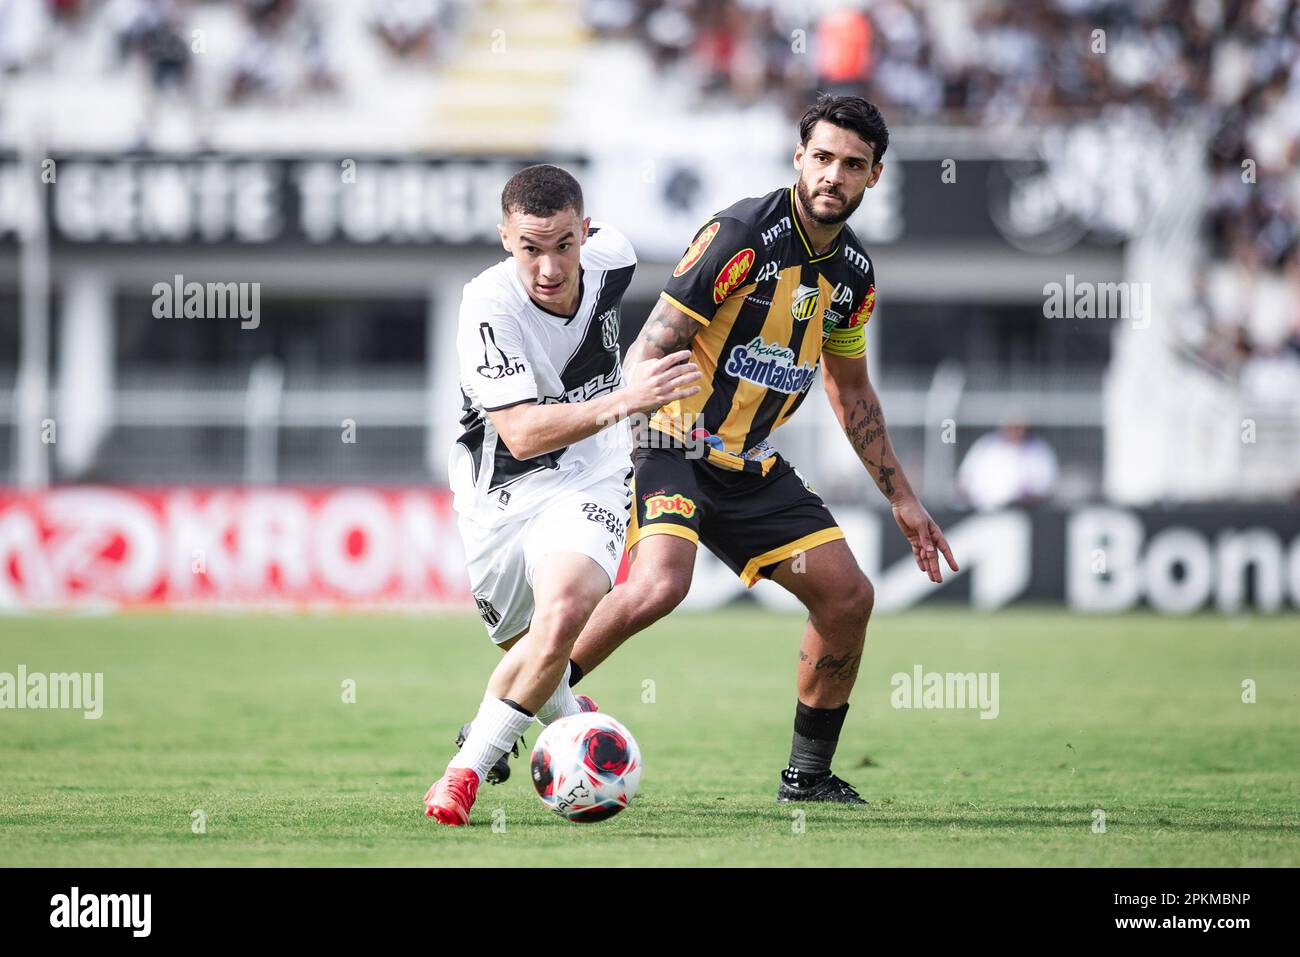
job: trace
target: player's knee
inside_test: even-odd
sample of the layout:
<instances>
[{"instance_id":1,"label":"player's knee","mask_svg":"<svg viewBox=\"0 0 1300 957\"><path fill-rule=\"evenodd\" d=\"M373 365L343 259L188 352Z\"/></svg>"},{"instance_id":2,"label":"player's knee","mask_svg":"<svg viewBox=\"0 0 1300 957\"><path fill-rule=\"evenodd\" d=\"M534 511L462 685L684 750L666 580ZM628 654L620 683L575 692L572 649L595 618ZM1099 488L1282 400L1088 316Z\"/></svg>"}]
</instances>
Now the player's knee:
<instances>
[{"instance_id":1,"label":"player's knee","mask_svg":"<svg viewBox=\"0 0 1300 957\"><path fill-rule=\"evenodd\" d=\"M679 575L667 570L640 576L636 587L640 605L646 617L655 620L665 616L677 607L685 598L689 591L691 580L690 575Z\"/></svg>"},{"instance_id":2,"label":"player's knee","mask_svg":"<svg viewBox=\"0 0 1300 957\"><path fill-rule=\"evenodd\" d=\"M859 573L838 585L829 592L819 616L834 621L842 627L855 631L865 632L874 604L875 597L873 585L865 575Z\"/></svg>"},{"instance_id":3,"label":"player's knee","mask_svg":"<svg viewBox=\"0 0 1300 957\"><path fill-rule=\"evenodd\" d=\"M539 647L546 654L567 655L577 637L590 615L594 605L588 596L577 593L563 593L546 602L545 607L538 607L530 630L538 636Z\"/></svg>"}]
</instances>

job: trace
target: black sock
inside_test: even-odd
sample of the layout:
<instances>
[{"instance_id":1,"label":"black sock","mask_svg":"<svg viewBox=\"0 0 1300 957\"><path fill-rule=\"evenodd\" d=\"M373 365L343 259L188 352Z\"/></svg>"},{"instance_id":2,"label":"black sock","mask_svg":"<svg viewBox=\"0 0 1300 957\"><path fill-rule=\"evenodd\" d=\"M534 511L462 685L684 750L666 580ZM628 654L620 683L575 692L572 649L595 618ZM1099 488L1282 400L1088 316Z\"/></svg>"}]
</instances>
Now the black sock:
<instances>
[{"instance_id":1,"label":"black sock","mask_svg":"<svg viewBox=\"0 0 1300 957\"><path fill-rule=\"evenodd\" d=\"M503 698L502 702L517 711L529 717L535 717L534 713L526 709L516 702L511 699Z\"/></svg>"},{"instance_id":2,"label":"black sock","mask_svg":"<svg viewBox=\"0 0 1300 957\"><path fill-rule=\"evenodd\" d=\"M583 676L584 672L580 665L571 658L569 662L570 668L569 686L573 688Z\"/></svg>"},{"instance_id":3,"label":"black sock","mask_svg":"<svg viewBox=\"0 0 1300 957\"><path fill-rule=\"evenodd\" d=\"M848 704L832 709L813 708L797 701L793 738L787 777L817 780L830 773L830 765L836 749L839 735L847 714Z\"/></svg>"}]
</instances>

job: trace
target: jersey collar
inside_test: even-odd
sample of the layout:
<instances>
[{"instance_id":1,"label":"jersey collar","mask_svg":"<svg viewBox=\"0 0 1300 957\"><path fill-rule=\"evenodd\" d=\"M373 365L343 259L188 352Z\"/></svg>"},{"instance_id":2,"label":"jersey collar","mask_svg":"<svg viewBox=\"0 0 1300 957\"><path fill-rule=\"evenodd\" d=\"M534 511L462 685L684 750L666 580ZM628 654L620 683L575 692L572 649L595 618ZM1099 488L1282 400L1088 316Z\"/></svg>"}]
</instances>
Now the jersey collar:
<instances>
[{"instance_id":1,"label":"jersey collar","mask_svg":"<svg viewBox=\"0 0 1300 957\"><path fill-rule=\"evenodd\" d=\"M795 205L795 186L787 187L790 214L794 229L804 249L810 263L823 261L835 255L838 251L842 242L843 227L840 231L830 249L822 255L816 255L802 227Z\"/></svg>"}]
</instances>

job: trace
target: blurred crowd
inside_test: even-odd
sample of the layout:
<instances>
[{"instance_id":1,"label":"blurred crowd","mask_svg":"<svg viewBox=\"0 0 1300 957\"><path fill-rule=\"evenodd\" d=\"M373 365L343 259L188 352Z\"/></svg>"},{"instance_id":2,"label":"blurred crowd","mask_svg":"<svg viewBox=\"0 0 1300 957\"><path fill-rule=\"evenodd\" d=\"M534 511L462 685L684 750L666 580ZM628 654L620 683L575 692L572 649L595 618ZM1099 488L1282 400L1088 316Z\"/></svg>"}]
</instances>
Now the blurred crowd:
<instances>
[{"instance_id":1,"label":"blurred crowd","mask_svg":"<svg viewBox=\"0 0 1300 957\"><path fill-rule=\"evenodd\" d=\"M574 0L594 36L637 43L660 71L686 78L694 108L718 110L775 101L794 114L820 89L864 94L879 104L892 124L973 125L994 131L1097 120L1157 129L1193 122L1205 130L1212 183L1204 232L1210 263L1197 280L1196 304L1179 323L1184 338L1204 362L1267 397L1300 386L1300 0L606 0ZM137 70L157 97L180 97L195 110L346 96L359 38L341 35L340 22L360 24L361 40L384 62L430 65L445 56L469 0L0 0L0 75L44 68L57 73L60 58L83 56L70 38L91 34L111 38L96 49L107 63ZM229 55L203 61L208 71L198 83L195 24L222 13L236 38L222 45Z\"/></svg>"},{"instance_id":2,"label":"blurred crowd","mask_svg":"<svg viewBox=\"0 0 1300 957\"><path fill-rule=\"evenodd\" d=\"M1104 119L1162 128L1189 121L1206 130L1213 187L1205 227L1209 263L1197 292L1197 306L1179 324L1187 345L1215 369L1241 381L1247 391L1265 400L1300 396L1300 0L875 0L853 3L808 0L584 0L587 23L599 35L631 38L643 45L660 69L697 75L701 100L746 105L775 97L795 116L817 89L865 95L881 106L891 123L967 124L994 129Z\"/></svg>"},{"instance_id":3,"label":"blurred crowd","mask_svg":"<svg viewBox=\"0 0 1300 957\"><path fill-rule=\"evenodd\" d=\"M325 6L320 0L0 0L0 75L41 67L77 34L93 30L111 35L115 53L107 67L135 65L144 69L156 92L187 89L192 84L195 56L203 51L204 40L195 33L196 14L222 7L238 14L238 34L231 45L239 52L223 65L219 95L228 104L256 101L282 101L306 94L335 92L347 70L335 49ZM355 0L367 4L366 26L374 43L399 60L432 60L438 57L461 0Z\"/></svg>"}]
</instances>

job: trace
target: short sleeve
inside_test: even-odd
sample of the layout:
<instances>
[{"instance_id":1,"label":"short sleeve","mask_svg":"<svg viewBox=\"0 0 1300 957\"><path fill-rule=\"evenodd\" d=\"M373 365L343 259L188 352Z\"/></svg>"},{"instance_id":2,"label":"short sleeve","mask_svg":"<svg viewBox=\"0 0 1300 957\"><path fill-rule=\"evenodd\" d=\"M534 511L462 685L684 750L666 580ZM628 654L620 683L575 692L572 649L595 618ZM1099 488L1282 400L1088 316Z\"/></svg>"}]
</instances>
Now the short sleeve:
<instances>
[{"instance_id":1,"label":"short sleeve","mask_svg":"<svg viewBox=\"0 0 1300 957\"><path fill-rule=\"evenodd\" d=\"M866 326L874 310L875 300L874 276L869 274L867 291L861 300L855 305L854 310L848 317L835 325L823 343L823 353L846 358L859 358L865 356L866 346Z\"/></svg>"},{"instance_id":2,"label":"short sleeve","mask_svg":"<svg viewBox=\"0 0 1300 957\"><path fill-rule=\"evenodd\" d=\"M664 299L705 325L709 323L720 305L744 285L755 264L756 255L752 232L746 223L730 217L719 217L711 220L699 230L674 270L661 295Z\"/></svg>"},{"instance_id":3,"label":"short sleeve","mask_svg":"<svg viewBox=\"0 0 1300 957\"><path fill-rule=\"evenodd\" d=\"M461 380L477 398L485 411L492 411L538 399L538 391L533 372L525 357L522 334L517 317L489 300L466 299L462 304L458 347Z\"/></svg>"}]
</instances>

